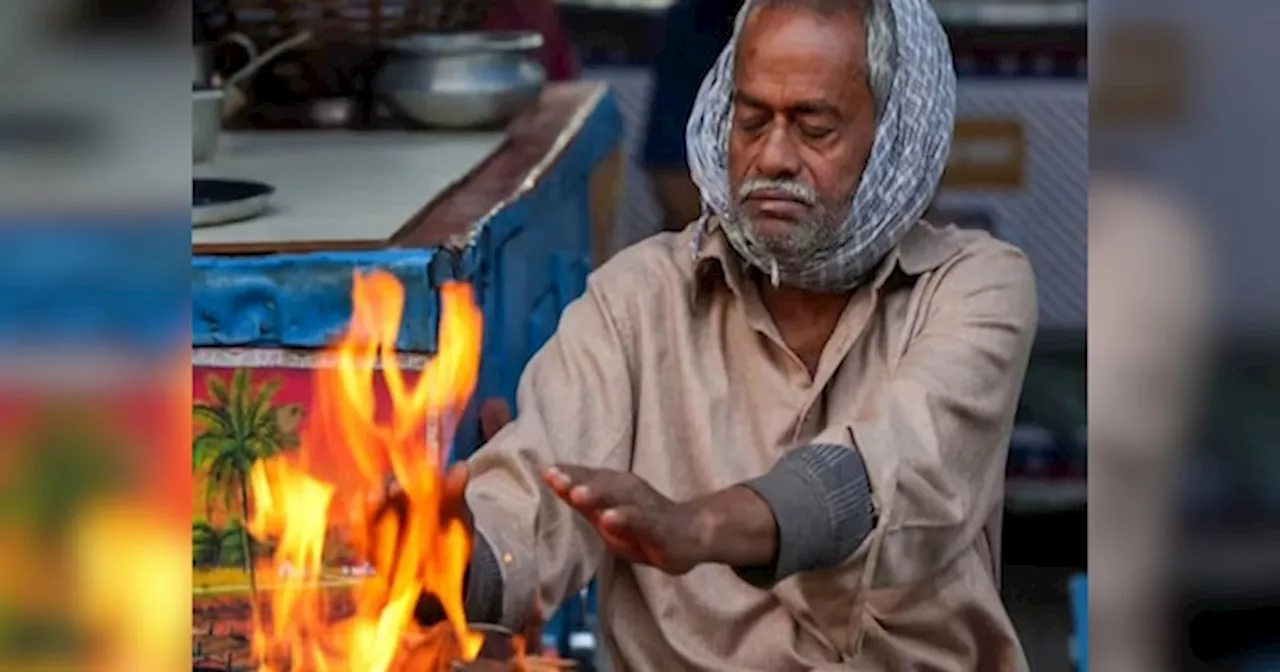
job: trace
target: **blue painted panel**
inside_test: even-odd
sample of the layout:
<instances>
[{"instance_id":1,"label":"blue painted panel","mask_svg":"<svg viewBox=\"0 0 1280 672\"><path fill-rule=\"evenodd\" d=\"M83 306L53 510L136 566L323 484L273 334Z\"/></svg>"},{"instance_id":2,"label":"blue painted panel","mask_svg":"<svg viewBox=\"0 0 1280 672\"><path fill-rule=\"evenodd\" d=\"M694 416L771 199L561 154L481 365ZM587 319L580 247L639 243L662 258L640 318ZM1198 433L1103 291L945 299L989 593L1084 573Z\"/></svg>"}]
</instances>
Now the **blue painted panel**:
<instances>
[{"instance_id":1,"label":"blue painted panel","mask_svg":"<svg viewBox=\"0 0 1280 672\"><path fill-rule=\"evenodd\" d=\"M1079 672L1088 672L1088 656L1089 648L1088 639L1087 576L1082 574L1071 577L1069 589L1071 606L1075 632L1075 655Z\"/></svg>"},{"instance_id":2,"label":"blue painted panel","mask_svg":"<svg viewBox=\"0 0 1280 672\"><path fill-rule=\"evenodd\" d=\"M450 276L449 264L436 261L449 256L434 249L244 257L196 257L192 259L193 346L241 346L319 348L329 344L349 322L351 281L355 271L376 268L393 273L405 286L406 298L398 349L413 352L431 352L435 350L438 306L438 282Z\"/></svg>"},{"instance_id":3,"label":"blue painted panel","mask_svg":"<svg viewBox=\"0 0 1280 672\"><path fill-rule=\"evenodd\" d=\"M622 120L612 93L603 97L578 134L530 193L493 216L460 259L459 276L471 280L482 297L485 322L485 343L476 400L502 396L514 405L517 383L525 364L553 333L563 308L583 292L591 265L590 174L621 140ZM467 417L457 439L456 455L467 456L480 444L474 421Z\"/></svg>"}]
</instances>

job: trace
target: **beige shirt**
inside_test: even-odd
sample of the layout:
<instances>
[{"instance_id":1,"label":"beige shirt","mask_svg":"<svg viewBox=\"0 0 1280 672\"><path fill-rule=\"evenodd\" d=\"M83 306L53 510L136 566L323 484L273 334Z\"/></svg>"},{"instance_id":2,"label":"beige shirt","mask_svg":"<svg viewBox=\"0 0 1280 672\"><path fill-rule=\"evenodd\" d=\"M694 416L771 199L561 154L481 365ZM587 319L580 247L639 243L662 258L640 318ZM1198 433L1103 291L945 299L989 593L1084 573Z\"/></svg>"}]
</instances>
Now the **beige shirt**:
<instances>
[{"instance_id":1,"label":"beige shirt","mask_svg":"<svg viewBox=\"0 0 1280 672\"><path fill-rule=\"evenodd\" d=\"M1022 252L983 233L919 224L851 299L812 374L784 344L746 270L718 228L708 235L694 260L691 231L658 235L625 250L591 276L586 293L565 310L556 334L530 361L518 386L518 417L472 458L468 496L479 530L500 560L504 581L503 623L517 629L533 616L536 605L557 605L599 573L600 629L616 670L629 672L847 670L1022 670L1028 666L998 590L1003 483L1009 436L1037 318L1033 273ZM631 471L671 498L682 500L737 484L767 472L786 450L813 442L835 443L859 450L868 466L879 523L857 551L836 569L798 574L765 591L747 584L727 566L703 565L678 578L607 555L593 529L540 482L539 472L556 461Z\"/></svg>"}]
</instances>

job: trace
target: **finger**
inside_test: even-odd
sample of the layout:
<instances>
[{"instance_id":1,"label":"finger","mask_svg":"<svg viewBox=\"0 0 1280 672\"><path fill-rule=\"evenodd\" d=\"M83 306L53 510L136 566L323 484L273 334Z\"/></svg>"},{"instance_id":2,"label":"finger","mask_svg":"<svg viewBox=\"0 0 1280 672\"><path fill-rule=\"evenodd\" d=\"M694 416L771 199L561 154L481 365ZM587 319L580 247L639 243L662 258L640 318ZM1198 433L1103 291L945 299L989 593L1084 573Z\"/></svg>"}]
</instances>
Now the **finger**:
<instances>
[{"instance_id":1,"label":"finger","mask_svg":"<svg viewBox=\"0 0 1280 672\"><path fill-rule=\"evenodd\" d=\"M584 486L576 486L566 491L561 491L556 493L565 503L594 524L602 509L594 505L584 497L584 493L591 492Z\"/></svg>"},{"instance_id":2,"label":"finger","mask_svg":"<svg viewBox=\"0 0 1280 672\"><path fill-rule=\"evenodd\" d=\"M605 509L629 503L633 500L630 489L612 479L599 477L589 482L573 486L563 498L572 506L581 511L599 513Z\"/></svg>"},{"instance_id":3,"label":"finger","mask_svg":"<svg viewBox=\"0 0 1280 672\"><path fill-rule=\"evenodd\" d=\"M594 528L601 539L614 554L629 560L633 559L637 556L638 548L633 535L629 532L616 531L597 522Z\"/></svg>"},{"instance_id":4,"label":"finger","mask_svg":"<svg viewBox=\"0 0 1280 672\"><path fill-rule=\"evenodd\" d=\"M596 506L589 496L592 491L590 485L580 485L558 491L557 495L577 513L599 530L599 518L601 514L609 506Z\"/></svg>"},{"instance_id":5,"label":"finger","mask_svg":"<svg viewBox=\"0 0 1280 672\"><path fill-rule=\"evenodd\" d=\"M568 484L573 485L581 484L593 479L601 470L570 464L560 463L553 466L549 471L563 476L563 481Z\"/></svg>"},{"instance_id":6,"label":"finger","mask_svg":"<svg viewBox=\"0 0 1280 672\"><path fill-rule=\"evenodd\" d=\"M597 521L595 528L597 533L608 549L617 556L628 561L644 563L648 561L639 537L629 530L615 532Z\"/></svg>"},{"instance_id":7,"label":"finger","mask_svg":"<svg viewBox=\"0 0 1280 672\"><path fill-rule=\"evenodd\" d=\"M624 505L606 509L599 514L597 522L604 532L618 538L655 537L655 527L654 516L648 511L640 507L629 505Z\"/></svg>"},{"instance_id":8,"label":"finger","mask_svg":"<svg viewBox=\"0 0 1280 672\"><path fill-rule=\"evenodd\" d=\"M559 496L567 499L569 491L572 486L572 481L568 475L556 467L551 467L543 472L542 478L545 483Z\"/></svg>"},{"instance_id":9,"label":"finger","mask_svg":"<svg viewBox=\"0 0 1280 672\"><path fill-rule=\"evenodd\" d=\"M469 480L469 468L466 462L458 462L448 468L445 475L444 484L444 494L446 498L459 498L463 496L466 487Z\"/></svg>"},{"instance_id":10,"label":"finger","mask_svg":"<svg viewBox=\"0 0 1280 672\"><path fill-rule=\"evenodd\" d=\"M465 492L469 479L469 470L466 462L460 462L451 466L446 473L442 485L443 496L440 511L443 521L455 518L459 519L469 528L471 524L471 519L465 496Z\"/></svg>"},{"instance_id":11,"label":"finger","mask_svg":"<svg viewBox=\"0 0 1280 672\"><path fill-rule=\"evenodd\" d=\"M558 488L557 492L573 506L588 509L601 509L632 502L638 494L636 487L639 482L634 476L628 473L609 469L593 469L572 465L559 464L552 468L558 474L563 474L566 478L561 480L556 475Z\"/></svg>"},{"instance_id":12,"label":"finger","mask_svg":"<svg viewBox=\"0 0 1280 672\"><path fill-rule=\"evenodd\" d=\"M588 510L601 506L596 500L597 493L607 492L607 488L600 483L604 471L569 465L557 465L544 472L544 480L560 498L576 508Z\"/></svg>"},{"instance_id":13,"label":"finger","mask_svg":"<svg viewBox=\"0 0 1280 672\"><path fill-rule=\"evenodd\" d=\"M499 431L512 420L512 414L509 406L503 398L492 398L484 401L480 406L479 413L481 426L482 440L487 441L493 437Z\"/></svg>"},{"instance_id":14,"label":"finger","mask_svg":"<svg viewBox=\"0 0 1280 672\"><path fill-rule=\"evenodd\" d=\"M628 529L626 514L621 508L611 508L602 512L599 517L598 522L609 531L615 533L624 531Z\"/></svg>"}]
</instances>

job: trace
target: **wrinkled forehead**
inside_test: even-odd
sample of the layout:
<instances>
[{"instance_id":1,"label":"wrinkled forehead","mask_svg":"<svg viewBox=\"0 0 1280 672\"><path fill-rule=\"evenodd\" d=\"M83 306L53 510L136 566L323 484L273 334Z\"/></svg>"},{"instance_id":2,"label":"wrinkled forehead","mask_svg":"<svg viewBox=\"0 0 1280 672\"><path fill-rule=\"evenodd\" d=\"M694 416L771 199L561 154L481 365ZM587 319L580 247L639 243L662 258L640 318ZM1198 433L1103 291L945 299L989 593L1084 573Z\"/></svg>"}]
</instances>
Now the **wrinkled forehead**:
<instances>
[{"instance_id":1,"label":"wrinkled forehead","mask_svg":"<svg viewBox=\"0 0 1280 672\"><path fill-rule=\"evenodd\" d=\"M866 36L862 16L851 10L832 12L815 11L803 3L775 3L765 0L755 3L741 20L735 33L733 72L735 82L767 72L790 78L827 79L829 84L838 81L852 81L859 77L865 77L867 66Z\"/></svg>"}]
</instances>

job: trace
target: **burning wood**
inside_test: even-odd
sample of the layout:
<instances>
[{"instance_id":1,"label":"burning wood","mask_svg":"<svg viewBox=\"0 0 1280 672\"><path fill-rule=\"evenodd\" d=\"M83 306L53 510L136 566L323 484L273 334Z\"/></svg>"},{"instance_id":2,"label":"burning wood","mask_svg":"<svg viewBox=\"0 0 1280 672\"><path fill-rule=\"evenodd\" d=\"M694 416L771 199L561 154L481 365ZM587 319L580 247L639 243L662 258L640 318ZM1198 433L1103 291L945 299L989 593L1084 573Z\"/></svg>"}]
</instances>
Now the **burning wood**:
<instances>
[{"instance_id":1,"label":"burning wood","mask_svg":"<svg viewBox=\"0 0 1280 672\"><path fill-rule=\"evenodd\" d=\"M353 280L351 325L332 349L335 366L316 371L315 403L303 426L300 447L254 465L250 475L252 510L249 528L257 538L274 540L276 553L259 567L259 572L283 577L261 601L255 597L253 644L260 672L446 672L458 661L475 661L486 635L467 624L463 610L463 583L472 543L466 525L447 507L445 472L455 423L473 393L478 373L482 320L469 286L455 283L442 286L438 352L412 384L396 364L395 347L403 309L404 289L390 273L357 274ZM355 612L337 621L329 617L331 595L321 581L324 548L338 530L374 573L351 588ZM422 628L413 621L414 605L424 592L439 600L447 619L434 627ZM392 515L386 515L384 483L390 473L402 491ZM390 408L375 408L374 376L381 374L390 393ZM564 669L516 654L517 670Z\"/></svg>"}]
</instances>

